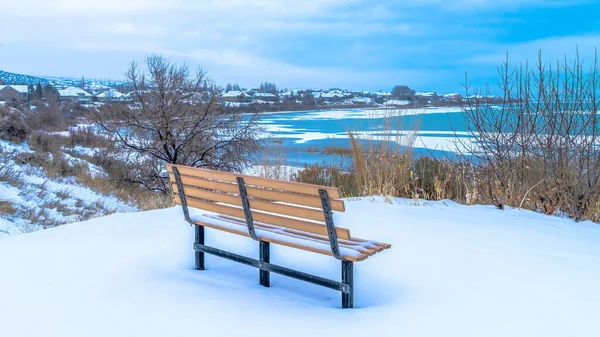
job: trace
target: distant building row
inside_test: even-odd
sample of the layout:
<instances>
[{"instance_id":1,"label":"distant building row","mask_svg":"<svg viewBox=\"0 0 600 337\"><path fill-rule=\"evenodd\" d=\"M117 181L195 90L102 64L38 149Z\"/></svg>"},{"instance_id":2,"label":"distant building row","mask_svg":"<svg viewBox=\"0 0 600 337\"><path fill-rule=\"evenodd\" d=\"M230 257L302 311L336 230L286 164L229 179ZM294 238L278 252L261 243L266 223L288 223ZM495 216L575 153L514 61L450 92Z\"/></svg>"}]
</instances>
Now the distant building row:
<instances>
[{"instance_id":1,"label":"distant building row","mask_svg":"<svg viewBox=\"0 0 600 337\"><path fill-rule=\"evenodd\" d=\"M221 100L226 102L247 103L263 103L276 102L283 98L293 96L301 96L310 93L315 100L334 101L352 100L358 103L373 103L372 99L368 97L364 97L359 94L351 92L343 92L339 90L335 90L326 92L290 90L280 92L276 95L272 93L267 93L248 91L229 91L221 96Z\"/></svg>"},{"instance_id":2,"label":"distant building row","mask_svg":"<svg viewBox=\"0 0 600 337\"><path fill-rule=\"evenodd\" d=\"M106 91L94 95L80 88L76 87L69 87L58 91L61 100L66 101L82 103L83 104L90 103L95 100L95 101L106 102L124 102L132 100L131 93L124 94L119 92L115 89L110 89Z\"/></svg>"},{"instance_id":3,"label":"distant building row","mask_svg":"<svg viewBox=\"0 0 600 337\"><path fill-rule=\"evenodd\" d=\"M69 87L58 91L60 99L64 101L76 102L85 104L94 101L106 102L123 101L131 101L131 93L125 94L113 89L99 93L95 95L87 91L77 87ZM17 101L22 102L30 100L33 94L28 85L0 85L0 101Z\"/></svg>"},{"instance_id":4,"label":"distant building row","mask_svg":"<svg viewBox=\"0 0 600 337\"><path fill-rule=\"evenodd\" d=\"M463 98L460 94L439 94L435 92L415 92L410 99L393 99L390 92L346 91L336 89L327 91L307 90L284 90L277 94L251 91L228 91L220 97L223 102L242 103L268 103L277 102L284 98L293 96L298 97L309 94L316 100L321 100L327 102L345 102L371 104L376 103L385 103L397 105L408 104L412 101L426 103L445 102L461 102ZM78 87L72 86L58 91L59 96L62 101L86 104L94 101L105 102L124 102L133 101L132 93L122 93L113 89L94 94ZM0 101L27 101L31 99L33 94L28 85L0 85Z\"/></svg>"}]
</instances>

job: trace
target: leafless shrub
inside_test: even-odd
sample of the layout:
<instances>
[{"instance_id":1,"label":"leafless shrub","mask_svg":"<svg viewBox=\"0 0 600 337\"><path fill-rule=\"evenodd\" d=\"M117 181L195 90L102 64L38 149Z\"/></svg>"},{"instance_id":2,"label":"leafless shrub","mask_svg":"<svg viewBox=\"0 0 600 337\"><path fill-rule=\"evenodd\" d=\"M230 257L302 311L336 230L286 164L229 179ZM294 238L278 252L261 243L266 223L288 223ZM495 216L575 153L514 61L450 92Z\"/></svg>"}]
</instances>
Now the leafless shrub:
<instances>
[{"instance_id":1,"label":"leafless shrub","mask_svg":"<svg viewBox=\"0 0 600 337\"><path fill-rule=\"evenodd\" d=\"M49 153L56 154L60 154L61 147L68 143L68 139L62 136L54 134L49 134L45 132L39 132L39 131L31 134L28 139L28 143L31 149L40 154L45 154Z\"/></svg>"},{"instance_id":2,"label":"leafless shrub","mask_svg":"<svg viewBox=\"0 0 600 337\"><path fill-rule=\"evenodd\" d=\"M66 189L59 190L54 192L59 199L63 200L68 199L70 198L72 193L70 189L68 188L64 188Z\"/></svg>"},{"instance_id":3,"label":"leafless shrub","mask_svg":"<svg viewBox=\"0 0 600 337\"><path fill-rule=\"evenodd\" d=\"M2 162L4 163L0 163L0 182L5 182L12 186L17 187L22 187L24 183L23 178L21 172L16 170L11 166L6 164L6 162Z\"/></svg>"},{"instance_id":4,"label":"leafless shrub","mask_svg":"<svg viewBox=\"0 0 600 337\"><path fill-rule=\"evenodd\" d=\"M37 231L52 226L53 224L52 220L47 210L42 208L36 207L32 207L28 208L19 208L17 212L17 216L24 221L18 226L20 230L24 233L29 233Z\"/></svg>"},{"instance_id":5,"label":"leafless shrub","mask_svg":"<svg viewBox=\"0 0 600 337\"><path fill-rule=\"evenodd\" d=\"M340 188L343 197L352 197L361 195L360 192L355 173L352 171L345 171L333 166L312 165L310 166L305 166L304 169L298 171L292 174L291 180L305 183L328 186L332 186Z\"/></svg>"},{"instance_id":6,"label":"leafless shrub","mask_svg":"<svg viewBox=\"0 0 600 337\"><path fill-rule=\"evenodd\" d=\"M122 154L134 156L139 166L129 172L130 182L142 185L148 189L167 192L169 188L168 178L164 173L164 164L169 163L239 172L249 164L252 154L258 150L258 126L255 115L236 113L225 113L216 102L218 93L201 70L192 75L186 65L178 65L161 56L149 56L146 61L147 73L143 72L137 63L132 64L126 75L136 101L135 105L115 104L106 105L101 109L92 111L90 117L99 126L112 142L116 150Z\"/></svg>"},{"instance_id":7,"label":"leafless shrub","mask_svg":"<svg viewBox=\"0 0 600 337\"><path fill-rule=\"evenodd\" d=\"M453 161L445 159L438 159L426 156L416 159L412 164L411 189L419 192L421 198L429 200L437 200L450 199L462 203L471 205L477 202L477 179L474 174L473 168L468 162L458 161Z\"/></svg>"},{"instance_id":8,"label":"leafless shrub","mask_svg":"<svg viewBox=\"0 0 600 337\"><path fill-rule=\"evenodd\" d=\"M131 196L135 203L139 208L141 210L150 210L161 209L170 207L174 206L174 202L172 196L167 194L159 193L154 192L146 190L141 190Z\"/></svg>"},{"instance_id":9,"label":"leafless shrub","mask_svg":"<svg viewBox=\"0 0 600 337\"><path fill-rule=\"evenodd\" d=\"M76 175L77 171L81 170L81 165L74 165L65 160L63 156L55 155L57 156L52 156L51 160L47 161L45 165L42 166L47 176L54 178L62 178L71 177Z\"/></svg>"},{"instance_id":10,"label":"leafless shrub","mask_svg":"<svg viewBox=\"0 0 600 337\"><path fill-rule=\"evenodd\" d=\"M12 110L3 106L0 106L0 139L9 141L19 143L27 139L28 134L30 129L23 116L21 112Z\"/></svg>"},{"instance_id":11,"label":"leafless shrub","mask_svg":"<svg viewBox=\"0 0 600 337\"><path fill-rule=\"evenodd\" d=\"M478 142L465 144L466 151L470 153L485 190L480 193L500 206L507 205L534 209L546 212L553 212L557 209L578 220L589 219L600 221L598 201L600 197L600 132L598 116L598 107L600 103L600 76L597 56L586 66L578 54L571 64L566 60L555 65L543 63L541 51L533 68L528 63L512 68L507 61L499 69L501 90L503 94L503 103L499 106L489 103L489 88L472 91L466 79L467 107L463 113L469 132Z\"/></svg>"},{"instance_id":12,"label":"leafless shrub","mask_svg":"<svg viewBox=\"0 0 600 337\"><path fill-rule=\"evenodd\" d=\"M67 137L69 141L68 147L81 146L91 148L107 148L110 146L110 142L106 138L99 135L90 127L80 128L74 129L69 131L69 136Z\"/></svg>"},{"instance_id":13,"label":"leafless shrub","mask_svg":"<svg viewBox=\"0 0 600 337\"><path fill-rule=\"evenodd\" d=\"M137 184L124 183L124 176L120 176L119 172L110 172L108 178L104 177L99 177L91 175L88 170L81 170L76 173L76 181L81 184L90 188L95 191L105 195L111 195L129 204L137 206L140 210L148 210L164 208L173 206L173 201L170 194L158 193L147 189ZM83 207L83 205L76 205L79 207Z\"/></svg>"},{"instance_id":14,"label":"leafless shrub","mask_svg":"<svg viewBox=\"0 0 600 337\"><path fill-rule=\"evenodd\" d=\"M70 116L70 109L62 106L56 100L49 100L45 102L38 101L36 105L36 109L27 112L27 119L31 128L34 130L53 131L58 131L67 129L68 126L75 124L75 120Z\"/></svg>"}]
</instances>

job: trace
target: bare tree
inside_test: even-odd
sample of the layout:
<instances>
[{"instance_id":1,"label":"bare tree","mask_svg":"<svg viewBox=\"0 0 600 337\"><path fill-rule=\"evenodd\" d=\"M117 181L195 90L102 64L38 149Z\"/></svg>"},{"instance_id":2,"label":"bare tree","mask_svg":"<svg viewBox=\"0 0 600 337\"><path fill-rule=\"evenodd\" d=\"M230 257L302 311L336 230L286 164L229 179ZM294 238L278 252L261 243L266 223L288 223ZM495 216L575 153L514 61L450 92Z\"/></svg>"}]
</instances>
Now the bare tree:
<instances>
[{"instance_id":1,"label":"bare tree","mask_svg":"<svg viewBox=\"0 0 600 337\"><path fill-rule=\"evenodd\" d=\"M118 154L130 162L137 163L127 173L129 182L138 183L152 190L168 191L168 178L164 174L164 164L169 163L229 171L240 171L248 165L253 155L259 148L257 140L259 130L256 115L239 113L225 113L217 102L218 91L201 69L191 75L188 65L183 64L179 65L162 56L154 55L146 57L147 71L141 70L139 64L133 62L126 74L135 102L131 104L118 103L105 105L91 113L91 118L111 139Z\"/></svg>"},{"instance_id":2,"label":"bare tree","mask_svg":"<svg viewBox=\"0 0 600 337\"><path fill-rule=\"evenodd\" d=\"M554 65L544 63L540 51L536 64L532 67L527 63L511 68L507 60L499 69L499 88L502 93L502 104L494 104L488 88L471 91L467 79L465 84L467 105L463 112L466 127L475 142L460 141L466 150L473 157L481 177L485 177L492 199L515 206L524 205L550 213L559 210L579 219L600 219L600 152L598 148L600 141L598 110L600 102L600 78L597 54L589 65L585 64L578 51L575 60L558 62Z\"/></svg>"}]
</instances>

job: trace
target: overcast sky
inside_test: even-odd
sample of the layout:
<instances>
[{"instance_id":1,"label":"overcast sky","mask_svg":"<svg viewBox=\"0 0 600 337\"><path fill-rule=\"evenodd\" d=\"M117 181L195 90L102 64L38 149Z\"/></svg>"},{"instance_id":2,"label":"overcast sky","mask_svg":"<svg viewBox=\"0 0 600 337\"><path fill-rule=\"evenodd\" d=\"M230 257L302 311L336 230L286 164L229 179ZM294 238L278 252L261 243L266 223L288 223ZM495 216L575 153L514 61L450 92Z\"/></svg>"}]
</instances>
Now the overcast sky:
<instances>
[{"instance_id":1,"label":"overcast sky","mask_svg":"<svg viewBox=\"0 0 600 337\"><path fill-rule=\"evenodd\" d=\"M130 60L142 60L148 53L160 53L173 59L204 68L218 84L237 83L243 86L256 86L259 82L270 81L281 87L347 88L351 89L388 90L395 84L406 84L418 90L436 90L442 92L460 92L466 71L475 84L496 83L496 68L508 53L515 62L535 58L538 49L542 49L548 61L555 61L567 54L572 55L578 45L584 57L590 59L595 46L600 46L600 1L558 0L411 0L389 1L366 0L158 0L17 0L2 4L2 30L0 34L0 70L34 75L122 79Z\"/></svg>"}]
</instances>

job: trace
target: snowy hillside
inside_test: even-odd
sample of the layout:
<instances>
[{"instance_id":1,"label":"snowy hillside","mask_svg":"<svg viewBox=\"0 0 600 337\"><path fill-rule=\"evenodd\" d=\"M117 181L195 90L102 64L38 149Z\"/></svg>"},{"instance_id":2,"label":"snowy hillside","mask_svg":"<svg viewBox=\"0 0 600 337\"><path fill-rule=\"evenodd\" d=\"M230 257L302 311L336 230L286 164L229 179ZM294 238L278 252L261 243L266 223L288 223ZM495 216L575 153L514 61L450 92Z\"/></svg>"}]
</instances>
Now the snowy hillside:
<instances>
[{"instance_id":1,"label":"snowy hillside","mask_svg":"<svg viewBox=\"0 0 600 337\"><path fill-rule=\"evenodd\" d=\"M48 84L48 80L43 78L27 75L13 73L0 70L0 81L5 84L9 85L12 84L20 84L35 85L38 83L44 84Z\"/></svg>"},{"instance_id":2,"label":"snowy hillside","mask_svg":"<svg viewBox=\"0 0 600 337\"><path fill-rule=\"evenodd\" d=\"M87 186L78 183L74 177L51 178L42 168L22 163L24 159L35 154L26 143L16 144L5 141L0 141L0 237L31 232L58 225L80 221L117 212L125 212L136 211L135 207L113 196L101 194ZM103 172L101 168L77 158L72 157L66 153L61 153L67 164L72 167L81 166L93 174L102 176Z\"/></svg>"},{"instance_id":3,"label":"snowy hillside","mask_svg":"<svg viewBox=\"0 0 600 337\"><path fill-rule=\"evenodd\" d=\"M447 337L532 336L599 336L598 314L600 310L600 226L590 223L576 223L570 220L518 210L501 211L489 206L461 206L447 201L413 205L413 200L398 200L393 204L363 199L347 201L347 213L336 214L336 224L352 229L352 235L392 243L392 249L355 265L355 309L339 310L339 293L273 274L271 289L258 286L258 270L207 255L207 271L193 271L193 229L183 221L180 209L175 208L139 213L117 214L25 235L0 238L0 336L185 336L199 334L203 336L443 336ZM272 262L339 279L339 263L332 258L272 245ZM206 244L256 257L258 245L250 239L207 229Z\"/></svg>"},{"instance_id":4,"label":"snowy hillside","mask_svg":"<svg viewBox=\"0 0 600 337\"><path fill-rule=\"evenodd\" d=\"M40 77L28 75L9 72L0 70L0 83L9 84L18 84L37 85L37 83L41 83L43 85L50 84L59 88L65 88L71 86L81 86L82 78L49 77ZM103 80L93 79L84 79L86 89L91 90L95 90L113 88L118 85L123 85L127 83L123 80L113 80L107 79Z\"/></svg>"}]
</instances>

